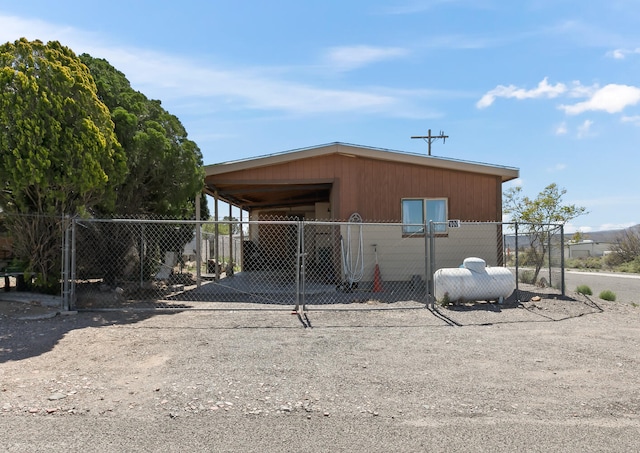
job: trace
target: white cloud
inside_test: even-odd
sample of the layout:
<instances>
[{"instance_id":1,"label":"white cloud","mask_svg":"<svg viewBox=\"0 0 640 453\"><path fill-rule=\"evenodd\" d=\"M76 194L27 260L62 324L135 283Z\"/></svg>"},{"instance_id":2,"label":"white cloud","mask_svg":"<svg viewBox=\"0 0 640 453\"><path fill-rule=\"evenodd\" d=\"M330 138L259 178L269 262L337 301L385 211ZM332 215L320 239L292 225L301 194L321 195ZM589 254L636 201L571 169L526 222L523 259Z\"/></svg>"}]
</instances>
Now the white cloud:
<instances>
[{"instance_id":1,"label":"white cloud","mask_svg":"<svg viewBox=\"0 0 640 453\"><path fill-rule=\"evenodd\" d=\"M578 232L585 234L593 232L620 230L629 228L638 224L634 222L628 222L626 223L605 223L598 226L580 226L569 223L565 224L564 229L564 234L572 234Z\"/></svg>"},{"instance_id":2,"label":"white cloud","mask_svg":"<svg viewBox=\"0 0 640 453\"><path fill-rule=\"evenodd\" d=\"M638 225L638 223L636 222L629 222L625 223L618 223L620 224L609 223L601 225L598 229L598 231L619 230L629 228Z\"/></svg>"},{"instance_id":3,"label":"white cloud","mask_svg":"<svg viewBox=\"0 0 640 453\"><path fill-rule=\"evenodd\" d=\"M626 58L628 55L635 54L640 54L640 48L637 48L633 49L615 49L606 53L607 56L612 58L621 60Z\"/></svg>"},{"instance_id":4,"label":"white cloud","mask_svg":"<svg viewBox=\"0 0 640 453\"><path fill-rule=\"evenodd\" d=\"M577 137L581 139L586 137L590 135L591 128L594 123L593 121L589 120L585 120L577 129Z\"/></svg>"},{"instance_id":5,"label":"white cloud","mask_svg":"<svg viewBox=\"0 0 640 453\"><path fill-rule=\"evenodd\" d=\"M640 115L635 115L633 116L622 116L621 121L624 123L631 123L635 125L636 126L640 126Z\"/></svg>"},{"instance_id":6,"label":"white cloud","mask_svg":"<svg viewBox=\"0 0 640 453\"><path fill-rule=\"evenodd\" d=\"M71 27L54 25L40 20L30 19L24 19L19 17L2 15L0 13L0 42L13 42L23 37L29 40L34 40L39 39L44 42L56 40L67 46L79 44L91 36L87 33L83 33Z\"/></svg>"},{"instance_id":7,"label":"white cloud","mask_svg":"<svg viewBox=\"0 0 640 453\"><path fill-rule=\"evenodd\" d=\"M440 6L453 6L458 5L469 8L482 9L492 9L492 4L490 1L482 0L408 0L397 5L386 7L382 10L382 14L400 15L417 14L426 12Z\"/></svg>"},{"instance_id":8,"label":"white cloud","mask_svg":"<svg viewBox=\"0 0 640 453\"><path fill-rule=\"evenodd\" d=\"M555 130L555 134L558 135L563 135L567 134L568 131L566 122L563 122L557 126Z\"/></svg>"},{"instance_id":9,"label":"white cloud","mask_svg":"<svg viewBox=\"0 0 640 453\"><path fill-rule=\"evenodd\" d=\"M640 102L640 88L634 86L613 84L609 84L595 91L588 100L571 105L560 105L559 108L569 115L576 115L588 111L604 111L608 113L619 113L627 107L634 105Z\"/></svg>"},{"instance_id":10,"label":"white cloud","mask_svg":"<svg viewBox=\"0 0 640 453\"><path fill-rule=\"evenodd\" d=\"M43 41L57 40L74 50L77 54L88 53L97 58L105 58L115 67L126 75L133 87L151 98L192 103L195 110L210 110L212 104L223 104L238 109L273 110L286 113L302 114L356 112L364 114L383 113L389 116L421 118L433 117L434 113L420 104L419 100L424 100L432 95L420 90L395 91L377 87L358 87L351 89L335 89L322 87L284 75L279 71L276 77L271 67L227 67L213 63L203 64L202 59L190 59L180 56L125 46L118 47L117 43L105 41L103 37L70 27L11 16L3 16L0 12L0 40L13 41L23 36L30 40L39 39ZM401 57L409 53L400 47L379 48L364 46L336 48L331 56L335 62L351 68L385 59Z\"/></svg>"},{"instance_id":11,"label":"white cloud","mask_svg":"<svg viewBox=\"0 0 640 453\"><path fill-rule=\"evenodd\" d=\"M548 169L549 172L559 172L565 170L567 166L563 163L559 163L554 166L549 168Z\"/></svg>"},{"instance_id":12,"label":"white cloud","mask_svg":"<svg viewBox=\"0 0 640 453\"><path fill-rule=\"evenodd\" d=\"M99 53L91 54L105 56L116 67L124 72L134 85L142 86L145 93L157 91L166 97L170 92L173 98L192 97L219 98L227 103L237 104L238 108L272 109L303 113L354 111L373 112L389 109L402 102L400 98L370 90L344 90L320 88L307 84L264 76L261 70L202 67L199 62L184 60L168 55L163 55L149 52L113 51L106 49Z\"/></svg>"},{"instance_id":13,"label":"white cloud","mask_svg":"<svg viewBox=\"0 0 640 453\"><path fill-rule=\"evenodd\" d=\"M581 233L588 233L592 231L595 231L593 227L587 226L577 226L570 222L569 222L564 225L564 233L565 235L569 234L573 234L579 231Z\"/></svg>"},{"instance_id":14,"label":"white cloud","mask_svg":"<svg viewBox=\"0 0 640 453\"><path fill-rule=\"evenodd\" d=\"M588 86L583 84L579 81L573 81L566 95L571 98L584 98L593 96L600 88L599 84L595 84Z\"/></svg>"},{"instance_id":15,"label":"white cloud","mask_svg":"<svg viewBox=\"0 0 640 453\"><path fill-rule=\"evenodd\" d=\"M520 100L524 99L545 98L554 98L566 92L567 88L565 84L559 83L551 86L548 82L548 78L545 77L536 88L528 90L511 85L508 86L500 85L485 94L476 104L477 108L482 109L488 107L494 103L495 99L499 97L506 98L514 98Z\"/></svg>"},{"instance_id":16,"label":"white cloud","mask_svg":"<svg viewBox=\"0 0 640 453\"><path fill-rule=\"evenodd\" d=\"M584 85L579 81L574 81L567 86L561 82L551 86L545 77L536 88L528 90L511 85L500 85L485 94L476 104L477 108L482 109L491 106L498 97L521 99L548 98L555 98L561 95L570 98L586 98L586 100L572 104L562 104L557 107L568 115L576 115L590 111L600 111L612 114L621 112L628 107L640 104L640 87L620 84L611 84L601 87L597 84L589 85ZM583 138L588 135L593 122L587 119L578 129L578 137ZM565 121L555 127L555 135L563 135L569 132ZM622 121L640 125L640 116L622 116Z\"/></svg>"},{"instance_id":17,"label":"white cloud","mask_svg":"<svg viewBox=\"0 0 640 453\"><path fill-rule=\"evenodd\" d=\"M608 53L608 56L610 56L615 59L623 59L626 57L626 53L624 50L620 49L616 49Z\"/></svg>"},{"instance_id":18,"label":"white cloud","mask_svg":"<svg viewBox=\"0 0 640 453\"><path fill-rule=\"evenodd\" d=\"M524 185L524 180L521 178L516 178L506 183L505 187L509 188L516 187L523 187Z\"/></svg>"},{"instance_id":19,"label":"white cloud","mask_svg":"<svg viewBox=\"0 0 640 453\"><path fill-rule=\"evenodd\" d=\"M385 60L403 57L409 54L408 49L397 47L378 47L362 45L352 46L336 47L329 50L325 58L329 64L339 70L344 71L352 70L363 66Z\"/></svg>"}]
</instances>

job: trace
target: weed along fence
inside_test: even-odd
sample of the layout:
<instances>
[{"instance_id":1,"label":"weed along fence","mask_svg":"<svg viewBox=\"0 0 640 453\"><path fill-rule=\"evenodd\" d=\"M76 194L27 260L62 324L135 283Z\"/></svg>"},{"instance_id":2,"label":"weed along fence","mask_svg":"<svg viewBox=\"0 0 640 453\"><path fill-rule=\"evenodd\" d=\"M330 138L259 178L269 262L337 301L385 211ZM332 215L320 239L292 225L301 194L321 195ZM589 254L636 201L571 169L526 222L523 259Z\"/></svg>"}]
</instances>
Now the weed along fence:
<instances>
[{"instance_id":1,"label":"weed along fence","mask_svg":"<svg viewBox=\"0 0 640 453\"><path fill-rule=\"evenodd\" d=\"M528 297L535 285L554 287L563 292L562 228L548 225L538 240L532 240L529 229L514 224L451 222L444 224L410 225L395 223L367 223L353 217L347 222L306 221L292 220L215 222L164 220L106 219L74 219L66 233L63 277L64 297L71 309L205 309L224 308L227 302L255 304L255 308L290 309L418 308L434 303L447 303L465 300L501 301L507 298L520 301L522 285L526 283Z\"/></svg>"}]
</instances>

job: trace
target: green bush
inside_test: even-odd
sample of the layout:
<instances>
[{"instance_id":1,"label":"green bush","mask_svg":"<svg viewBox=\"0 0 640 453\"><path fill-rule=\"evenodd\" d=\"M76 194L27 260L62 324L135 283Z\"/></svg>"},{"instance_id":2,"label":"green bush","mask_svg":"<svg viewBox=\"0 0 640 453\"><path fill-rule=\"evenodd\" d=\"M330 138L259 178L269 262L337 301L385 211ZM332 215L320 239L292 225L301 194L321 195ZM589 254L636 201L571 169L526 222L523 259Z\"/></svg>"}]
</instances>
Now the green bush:
<instances>
[{"instance_id":1,"label":"green bush","mask_svg":"<svg viewBox=\"0 0 640 453\"><path fill-rule=\"evenodd\" d=\"M605 263L605 264L610 267L615 267L621 265L619 264L623 264L623 260L620 254L614 252L606 254L603 258Z\"/></svg>"},{"instance_id":2,"label":"green bush","mask_svg":"<svg viewBox=\"0 0 640 453\"><path fill-rule=\"evenodd\" d=\"M565 267L568 268L581 268L582 266L582 260L578 258L570 258L565 260Z\"/></svg>"},{"instance_id":3,"label":"green bush","mask_svg":"<svg viewBox=\"0 0 640 453\"><path fill-rule=\"evenodd\" d=\"M599 257L586 257L584 258L573 258L566 260L565 265L567 268L590 269L596 269L598 270L603 268L603 258Z\"/></svg>"},{"instance_id":4,"label":"green bush","mask_svg":"<svg viewBox=\"0 0 640 453\"><path fill-rule=\"evenodd\" d=\"M576 292L585 295L592 295L593 293L590 287L586 285L580 285L576 288Z\"/></svg>"},{"instance_id":5,"label":"green bush","mask_svg":"<svg viewBox=\"0 0 640 453\"><path fill-rule=\"evenodd\" d=\"M521 271L519 276L520 280L521 283L528 284L534 284L534 272L530 270L524 270L526 271Z\"/></svg>"},{"instance_id":6,"label":"green bush","mask_svg":"<svg viewBox=\"0 0 640 453\"><path fill-rule=\"evenodd\" d=\"M632 261L621 264L620 265L616 267L616 270L621 272L636 273L640 273L640 257L637 257Z\"/></svg>"},{"instance_id":7,"label":"green bush","mask_svg":"<svg viewBox=\"0 0 640 453\"><path fill-rule=\"evenodd\" d=\"M44 279L41 274L36 274L32 284L30 279L27 287L29 291L33 291L39 293L51 295L60 295L61 288L59 280L55 278L50 278L47 280Z\"/></svg>"},{"instance_id":8,"label":"green bush","mask_svg":"<svg viewBox=\"0 0 640 453\"><path fill-rule=\"evenodd\" d=\"M447 293L446 291L441 300L438 301L438 302L441 306L446 307L452 304L452 302L450 299L448 291Z\"/></svg>"},{"instance_id":9,"label":"green bush","mask_svg":"<svg viewBox=\"0 0 640 453\"><path fill-rule=\"evenodd\" d=\"M601 292L600 293L598 297L601 299L609 301L615 301L616 299L616 294L610 290L605 290Z\"/></svg>"}]
</instances>

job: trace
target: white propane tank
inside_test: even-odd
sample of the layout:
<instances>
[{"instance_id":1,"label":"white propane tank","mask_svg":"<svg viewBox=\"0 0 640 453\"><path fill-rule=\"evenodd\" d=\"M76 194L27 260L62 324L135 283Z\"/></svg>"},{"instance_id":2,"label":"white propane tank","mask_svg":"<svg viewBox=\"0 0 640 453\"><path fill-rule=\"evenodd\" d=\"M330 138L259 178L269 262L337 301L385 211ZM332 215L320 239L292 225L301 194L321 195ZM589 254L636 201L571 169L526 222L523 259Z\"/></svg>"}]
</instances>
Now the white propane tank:
<instances>
[{"instance_id":1,"label":"white propane tank","mask_svg":"<svg viewBox=\"0 0 640 453\"><path fill-rule=\"evenodd\" d=\"M510 296L515 289L515 277L508 269L500 267L486 267L486 263L482 258L470 257L464 260L461 268L443 268L436 271L434 275L434 284L435 300L442 301L446 297L450 301L501 300Z\"/></svg>"}]
</instances>

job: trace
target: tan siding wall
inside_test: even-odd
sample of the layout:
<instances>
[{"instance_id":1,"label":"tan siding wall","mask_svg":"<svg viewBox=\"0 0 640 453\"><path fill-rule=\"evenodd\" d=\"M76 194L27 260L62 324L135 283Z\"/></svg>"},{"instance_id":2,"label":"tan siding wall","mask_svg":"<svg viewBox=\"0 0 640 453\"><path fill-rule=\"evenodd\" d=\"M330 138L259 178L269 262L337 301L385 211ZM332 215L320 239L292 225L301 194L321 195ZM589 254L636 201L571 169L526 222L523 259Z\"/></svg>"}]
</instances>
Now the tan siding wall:
<instances>
[{"instance_id":1,"label":"tan siding wall","mask_svg":"<svg viewBox=\"0 0 640 453\"><path fill-rule=\"evenodd\" d=\"M380 270L383 281L410 281L413 275L425 276L425 237L403 237L401 227L397 225L366 225L363 229L363 253L365 267L363 281L371 282L373 278L375 265L375 250L372 244L376 244ZM435 267L434 271L440 268L455 268L460 266L467 257L478 257L485 260L488 266L497 266L498 240L497 225L482 225L464 226L460 228L449 228L447 237L439 237L435 239ZM357 230L352 225L352 253L354 253L357 237ZM343 225L340 233L346 242L347 234L347 226Z\"/></svg>"},{"instance_id":2,"label":"tan siding wall","mask_svg":"<svg viewBox=\"0 0 640 453\"><path fill-rule=\"evenodd\" d=\"M373 281L375 265L375 249L372 244L377 245L378 259L381 275L383 281L409 281L412 275L417 274L424 275L424 239L414 239L408 240L402 237L401 227L397 224L387 226L365 226L363 233L363 251L364 273L362 281L369 282ZM352 253L356 248L355 227L352 227ZM341 234L345 241L347 236L347 226L342 225Z\"/></svg>"},{"instance_id":3,"label":"tan siding wall","mask_svg":"<svg viewBox=\"0 0 640 453\"><path fill-rule=\"evenodd\" d=\"M465 258L470 257L479 257L486 261L487 266L498 266L499 235L495 224L488 224L486 225L463 226L460 228L448 228L448 237L436 238L436 269L441 268L459 267Z\"/></svg>"}]
</instances>

